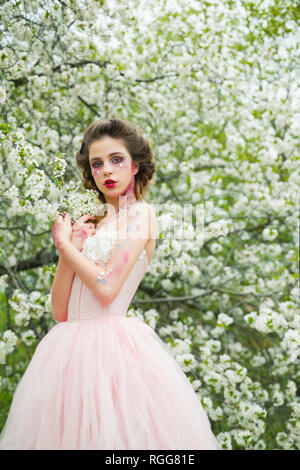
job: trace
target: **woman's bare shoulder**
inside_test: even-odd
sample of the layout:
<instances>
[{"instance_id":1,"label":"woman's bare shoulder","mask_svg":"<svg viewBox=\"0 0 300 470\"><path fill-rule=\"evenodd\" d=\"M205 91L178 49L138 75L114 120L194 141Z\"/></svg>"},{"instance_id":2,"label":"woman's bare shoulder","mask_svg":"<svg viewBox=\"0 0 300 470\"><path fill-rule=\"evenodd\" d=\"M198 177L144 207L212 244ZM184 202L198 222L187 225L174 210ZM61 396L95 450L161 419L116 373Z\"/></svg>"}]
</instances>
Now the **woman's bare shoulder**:
<instances>
[{"instance_id":1,"label":"woman's bare shoulder","mask_svg":"<svg viewBox=\"0 0 300 470\"><path fill-rule=\"evenodd\" d=\"M152 203L146 202L145 203L148 212L149 230L149 237L150 239L154 239L158 238L159 230L157 217L154 205Z\"/></svg>"}]
</instances>

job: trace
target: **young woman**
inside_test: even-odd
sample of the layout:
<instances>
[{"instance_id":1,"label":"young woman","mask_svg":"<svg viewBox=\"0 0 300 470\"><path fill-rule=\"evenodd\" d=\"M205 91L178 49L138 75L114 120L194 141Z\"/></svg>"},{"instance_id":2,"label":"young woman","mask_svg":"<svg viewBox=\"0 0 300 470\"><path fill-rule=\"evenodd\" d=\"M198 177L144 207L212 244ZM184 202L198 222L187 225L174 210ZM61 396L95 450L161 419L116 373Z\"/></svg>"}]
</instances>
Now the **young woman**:
<instances>
[{"instance_id":1,"label":"young woman","mask_svg":"<svg viewBox=\"0 0 300 470\"><path fill-rule=\"evenodd\" d=\"M218 442L212 432L208 418L190 382L165 345L153 329L140 319L126 316L128 307L145 273L153 255L157 230L157 221L152 205L142 200L155 170L155 164L150 146L139 130L128 121L109 119L95 122L85 131L80 151L76 155L78 165L83 171L84 187L97 189L105 215L95 224L95 218L85 214L72 225L70 216L65 213L57 218L52 229L54 244L59 253L59 261L52 288L52 314L57 323L40 342L15 392L7 421L0 437L0 449L100 450L219 449Z\"/></svg>"}]
</instances>

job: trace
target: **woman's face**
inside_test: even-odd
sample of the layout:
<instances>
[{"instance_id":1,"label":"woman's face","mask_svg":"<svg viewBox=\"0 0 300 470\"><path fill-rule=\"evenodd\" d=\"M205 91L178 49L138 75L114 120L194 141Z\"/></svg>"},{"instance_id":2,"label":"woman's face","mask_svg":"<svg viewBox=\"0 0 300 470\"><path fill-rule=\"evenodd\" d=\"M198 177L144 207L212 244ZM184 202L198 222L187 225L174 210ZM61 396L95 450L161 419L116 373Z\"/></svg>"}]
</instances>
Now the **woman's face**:
<instances>
[{"instance_id":1,"label":"woman's face","mask_svg":"<svg viewBox=\"0 0 300 470\"><path fill-rule=\"evenodd\" d=\"M110 203L122 196L127 196L128 198L136 200L134 193L134 176L138 171L138 166L135 165L130 155L120 139L113 138L109 136L104 136L91 144L89 152L89 157L91 172L95 182L100 191L104 194L107 203ZM105 181L110 179L116 182L111 185L106 185Z\"/></svg>"}]
</instances>

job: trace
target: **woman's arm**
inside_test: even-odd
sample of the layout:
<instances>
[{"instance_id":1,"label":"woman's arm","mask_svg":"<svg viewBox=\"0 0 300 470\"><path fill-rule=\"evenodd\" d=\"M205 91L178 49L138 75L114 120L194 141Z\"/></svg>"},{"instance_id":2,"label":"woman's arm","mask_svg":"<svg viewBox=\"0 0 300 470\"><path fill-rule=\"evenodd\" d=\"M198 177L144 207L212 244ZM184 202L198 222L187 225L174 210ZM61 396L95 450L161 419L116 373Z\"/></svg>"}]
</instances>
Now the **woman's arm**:
<instances>
[{"instance_id":1,"label":"woman's arm","mask_svg":"<svg viewBox=\"0 0 300 470\"><path fill-rule=\"evenodd\" d=\"M61 252L60 254L56 272L52 287L51 297L52 303L52 315L55 320L59 322L67 321L68 305L70 295L75 273L71 266L67 262L67 261L63 256ZM84 214L73 224L73 228L69 227L69 231L72 230L72 234L70 240L72 244L79 252L82 248L84 239L89 235L94 235L96 230L93 224L85 222L94 218L95 217L88 214ZM53 232L53 238L55 242L55 247L57 240L59 243L59 237L57 238L57 231L59 231L58 225L62 223L61 218L55 222L52 230ZM65 217L65 221L70 220L69 214L65 213L60 215Z\"/></svg>"},{"instance_id":2,"label":"woman's arm","mask_svg":"<svg viewBox=\"0 0 300 470\"><path fill-rule=\"evenodd\" d=\"M52 315L54 319L58 322L63 322L67 320L68 303L71 291L73 280L75 273L71 267L67 263L65 259L60 254L55 275L52 286L51 294L52 310Z\"/></svg>"},{"instance_id":3,"label":"woman's arm","mask_svg":"<svg viewBox=\"0 0 300 470\"><path fill-rule=\"evenodd\" d=\"M88 259L68 240L64 240L58 249L60 256L63 260L63 263L67 270L69 282L63 279L61 284L57 288L58 290L63 284L64 286L63 292L61 296L63 299L63 295L68 300L70 292L67 291L70 280L70 272L76 272L81 281L90 289L103 305L107 304L106 290L104 286L101 290L97 281L97 277L100 273L99 266L98 266ZM61 272L63 272L63 268Z\"/></svg>"},{"instance_id":4,"label":"woman's arm","mask_svg":"<svg viewBox=\"0 0 300 470\"><path fill-rule=\"evenodd\" d=\"M130 232L130 237L126 234L124 239L118 239L108 262L105 266L100 267L91 261L73 246L71 242L66 238L62 238L57 245L58 251L81 280L100 302L105 306L111 303L119 293L123 285L142 250L146 245L149 240L149 211L148 207L144 205L128 226L126 232Z\"/></svg>"}]
</instances>

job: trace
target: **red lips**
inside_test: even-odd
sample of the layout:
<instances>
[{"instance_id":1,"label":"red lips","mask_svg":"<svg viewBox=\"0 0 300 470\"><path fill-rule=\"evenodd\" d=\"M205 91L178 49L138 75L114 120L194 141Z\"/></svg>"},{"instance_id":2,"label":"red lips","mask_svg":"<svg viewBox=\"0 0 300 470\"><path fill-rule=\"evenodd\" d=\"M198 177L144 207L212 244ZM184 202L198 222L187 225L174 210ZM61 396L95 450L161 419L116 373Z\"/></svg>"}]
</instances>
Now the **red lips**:
<instances>
[{"instance_id":1,"label":"red lips","mask_svg":"<svg viewBox=\"0 0 300 470\"><path fill-rule=\"evenodd\" d=\"M105 179L105 184L109 184L117 182L111 179L107 179L106 181Z\"/></svg>"}]
</instances>

